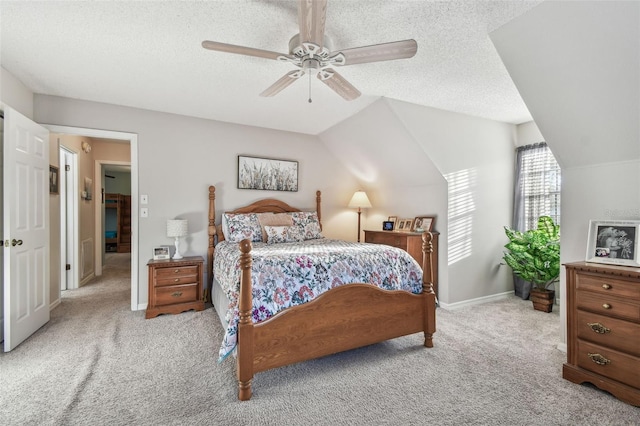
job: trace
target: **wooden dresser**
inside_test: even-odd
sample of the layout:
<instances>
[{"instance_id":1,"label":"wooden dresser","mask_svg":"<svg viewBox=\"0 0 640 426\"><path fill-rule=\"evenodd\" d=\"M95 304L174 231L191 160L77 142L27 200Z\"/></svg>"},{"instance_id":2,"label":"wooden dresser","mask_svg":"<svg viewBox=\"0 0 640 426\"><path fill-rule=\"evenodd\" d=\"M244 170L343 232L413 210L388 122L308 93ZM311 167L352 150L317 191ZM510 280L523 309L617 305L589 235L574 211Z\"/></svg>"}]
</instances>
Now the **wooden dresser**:
<instances>
[{"instance_id":1,"label":"wooden dresser","mask_svg":"<svg viewBox=\"0 0 640 426\"><path fill-rule=\"evenodd\" d=\"M609 392L621 400L636 406L640 406L640 268L581 262L566 264L567 308L567 361L563 367L563 378L576 383L589 382L601 389Z\"/></svg>"},{"instance_id":2,"label":"wooden dresser","mask_svg":"<svg viewBox=\"0 0 640 426\"><path fill-rule=\"evenodd\" d=\"M199 310L204 310L203 292L203 257L185 257L179 260L152 260L148 261L149 283L149 300L145 317L149 319L161 314L176 314L190 309Z\"/></svg>"},{"instance_id":3,"label":"wooden dresser","mask_svg":"<svg viewBox=\"0 0 640 426\"><path fill-rule=\"evenodd\" d=\"M366 243L384 244L403 249L409 253L421 266L422 264L422 233L412 232L384 231L364 230ZM433 248L433 263L432 267L433 271L433 289L437 298L438 292L438 232L432 232L433 238L432 242Z\"/></svg>"}]
</instances>

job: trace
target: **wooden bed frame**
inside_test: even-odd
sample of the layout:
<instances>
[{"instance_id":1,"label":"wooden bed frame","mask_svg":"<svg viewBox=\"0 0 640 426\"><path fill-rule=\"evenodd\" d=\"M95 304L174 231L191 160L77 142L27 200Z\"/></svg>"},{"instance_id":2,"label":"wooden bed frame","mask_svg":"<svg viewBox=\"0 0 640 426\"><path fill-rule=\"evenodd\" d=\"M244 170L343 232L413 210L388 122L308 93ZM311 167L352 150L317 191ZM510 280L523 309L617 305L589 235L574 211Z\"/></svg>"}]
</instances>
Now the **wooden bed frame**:
<instances>
[{"instance_id":1,"label":"wooden bed frame","mask_svg":"<svg viewBox=\"0 0 640 426\"><path fill-rule=\"evenodd\" d=\"M405 335L424 332L424 347L433 347L432 336L435 331L436 296L433 291L432 262L432 234L426 231L423 236L423 263L422 294L413 294L403 291L386 291L366 283L344 285L330 290L308 303L290 308L261 323L252 323L251 258L252 243L248 240L240 241L241 283L239 305L240 315L237 340L237 372L240 400L249 400L252 395L251 383L255 373L377 343ZM210 295L213 281L214 240L223 241L222 228L215 225L215 186L209 186L209 240L207 270L208 290ZM228 213L273 212L277 213L302 211L278 200L266 198ZM316 191L317 218L321 221L321 192Z\"/></svg>"}]
</instances>

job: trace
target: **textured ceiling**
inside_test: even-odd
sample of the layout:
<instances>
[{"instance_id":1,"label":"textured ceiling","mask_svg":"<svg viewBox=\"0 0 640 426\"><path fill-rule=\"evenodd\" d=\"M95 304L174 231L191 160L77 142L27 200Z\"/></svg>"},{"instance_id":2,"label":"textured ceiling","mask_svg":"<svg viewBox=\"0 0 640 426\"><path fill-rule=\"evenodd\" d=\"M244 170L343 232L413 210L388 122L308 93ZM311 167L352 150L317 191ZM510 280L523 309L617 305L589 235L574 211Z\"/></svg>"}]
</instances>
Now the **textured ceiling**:
<instances>
[{"instance_id":1,"label":"textured ceiling","mask_svg":"<svg viewBox=\"0 0 640 426\"><path fill-rule=\"evenodd\" d=\"M317 80L310 81L304 77L273 98L264 98L257 95L295 67L277 61L205 50L200 45L204 39L287 53L289 39L297 33L297 1L264 0L172 1L2 1L0 5L0 64L35 93L67 97L310 134L317 134L356 113L382 96L431 107L512 123L530 121L531 117L489 38L488 33L537 5L541 1L500 1L328 0L325 32L333 40L334 50L412 38L417 40L418 52L412 59L340 67L339 72L364 95L348 103ZM308 104L309 91L314 102Z\"/></svg>"}]
</instances>

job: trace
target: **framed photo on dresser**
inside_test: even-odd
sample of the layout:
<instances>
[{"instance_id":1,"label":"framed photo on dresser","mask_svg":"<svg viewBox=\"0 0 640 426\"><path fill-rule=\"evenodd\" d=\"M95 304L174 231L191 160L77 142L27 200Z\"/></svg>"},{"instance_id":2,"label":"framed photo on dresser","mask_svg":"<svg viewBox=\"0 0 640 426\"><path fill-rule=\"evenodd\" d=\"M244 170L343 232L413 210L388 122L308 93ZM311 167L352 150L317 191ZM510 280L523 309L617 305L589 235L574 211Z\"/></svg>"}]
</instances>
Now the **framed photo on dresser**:
<instances>
[{"instance_id":1,"label":"framed photo on dresser","mask_svg":"<svg viewBox=\"0 0 640 426\"><path fill-rule=\"evenodd\" d=\"M640 235L640 221L632 220L598 221L590 220L586 258L586 262L614 264L618 265L640 267L640 251L638 246Z\"/></svg>"}]
</instances>

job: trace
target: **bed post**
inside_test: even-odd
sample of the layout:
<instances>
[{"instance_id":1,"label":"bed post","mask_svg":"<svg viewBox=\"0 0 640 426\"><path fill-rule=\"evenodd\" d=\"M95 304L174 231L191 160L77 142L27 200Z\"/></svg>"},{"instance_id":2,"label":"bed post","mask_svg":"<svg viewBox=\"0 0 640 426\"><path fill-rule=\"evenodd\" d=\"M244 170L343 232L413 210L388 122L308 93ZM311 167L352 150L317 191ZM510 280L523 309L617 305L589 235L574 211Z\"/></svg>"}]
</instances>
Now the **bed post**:
<instances>
[{"instance_id":1,"label":"bed post","mask_svg":"<svg viewBox=\"0 0 640 426\"><path fill-rule=\"evenodd\" d=\"M237 342L237 370L239 393L239 399L243 401L251 399L252 394L251 385L253 377L253 368L254 356L253 339L254 327L252 319L252 295L251 272L252 261L250 252L252 248L252 243L247 239L240 241L240 249L241 253L240 258L241 278L239 308L239 320Z\"/></svg>"},{"instance_id":2,"label":"bed post","mask_svg":"<svg viewBox=\"0 0 640 426\"><path fill-rule=\"evenodd\" d=\"M211 295L213 279L213 266L214 248L216 231L215 218L215 186L209 186L209 207L208 218L209 222L208 231L208 236L207 265L207 283L203 300L206 302L212 301Z\"/></svg>"},{"instance_id":3,"label":"bed post","mask_svg":"<svg viewBox=\"0 0 640 426\"><path fill-rule=\"evenodd\" d=\"M426 231L422 234L423 268L423 276L422 281L423 293L425 296L425 303L428 304L425 308L425 316L424 333L425 337L424 346L429 348L433 347L433 342L432 338L435 331L435 311L436 299L435 294L433 291L433 274L432 263L433 243L432 245L433 236L431 232Z\"/></svg>"},{"instance_id":4,"label":"bed post","mask_svg":"<svg viewBox=\"0 0 640 426\"><path fill-rule=\"evenodd\" d=\"M316 210L320 227L321 232L322 230L321 210L321 191L317 190L319 191L316 191Z\"/></svg>"}]
</instances>

